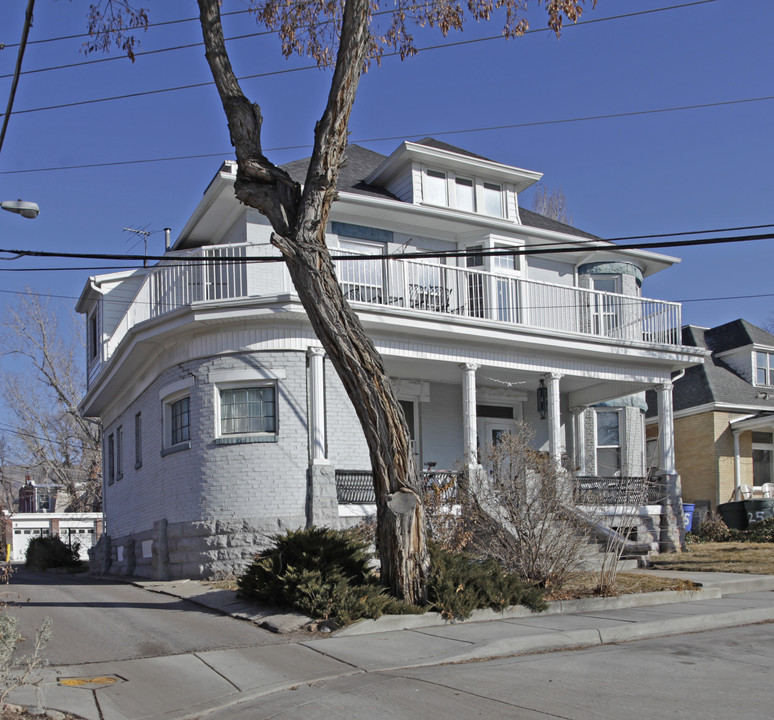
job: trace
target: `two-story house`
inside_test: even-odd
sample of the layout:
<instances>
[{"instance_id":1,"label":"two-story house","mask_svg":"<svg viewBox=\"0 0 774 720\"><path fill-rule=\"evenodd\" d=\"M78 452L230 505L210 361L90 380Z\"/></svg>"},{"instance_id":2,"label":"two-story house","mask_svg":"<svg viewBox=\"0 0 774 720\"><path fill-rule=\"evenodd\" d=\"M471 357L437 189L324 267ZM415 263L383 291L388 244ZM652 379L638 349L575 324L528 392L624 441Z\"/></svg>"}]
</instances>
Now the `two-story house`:
<instances>
[{"instance_id":1,"label":"two-story house","mask_svg":"<svg viewBox=\"0 0 774 720\"><path fill-rule=\"evenodd\" d=\"M680 305L642 297L645 278L674 264L675 258L643 250L622 250L594 236L521 208L518 197L542 175L493 161L432 139L402 143L389 157L350 145L326 233L342 288L382 356L407 417L418 466L449 470L522 420L533 426L537 445L557 460L568 455L579 476L642 476L646 473L644 391L658 389L663 469L674 502L679 490L672 457L671 375L702 360L706 351L680 343ZM110 547L103 547L105 569L158 577L202 576L243 566L272 533L310 523L345 526L369 511L367 494L353 498L351 478L370 472L369 458L356 415L320 345L273 246L266 218L234 199L235 164L225 161L176 241L156 266L90 278L76 308L86 316L89 386L81 407L84 415L101 417L105 428L104 501ZM302 183L307 161L286 166Z\"/></svg>"},{"instance_id":2,"label":"two-story house","mask_svg":"<svg viewBox=\"0 0 774 720\"><path fill-rule=\"evenodd\" d=\"M713 354L703 365L690 368L674 384L674 415L676 467L681 477L685 501L715 508L720 504L749 497L771 497L774 480L774 335L741 319L712 328L688 325L681 330L684 345L705 349ZM648 431L654 445L657 434L655 401Z\"/></svg>"}]
</instances>

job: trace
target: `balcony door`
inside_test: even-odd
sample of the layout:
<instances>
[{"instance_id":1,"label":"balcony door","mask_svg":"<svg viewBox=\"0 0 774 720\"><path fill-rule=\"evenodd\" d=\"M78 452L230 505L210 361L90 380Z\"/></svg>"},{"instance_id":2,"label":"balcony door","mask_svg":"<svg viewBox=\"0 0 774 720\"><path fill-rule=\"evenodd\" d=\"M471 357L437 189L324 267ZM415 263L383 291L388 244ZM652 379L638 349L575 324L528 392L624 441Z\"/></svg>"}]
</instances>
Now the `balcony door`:
<instances>
[{"instance_id":1,"label":"balcony door","mask_svg":"<svg viewBox=\"0 0 774 720\"><path fill-rule=\"evenodd\" d=\"M620 326L620 311L619 298L609 295L596 294L592 304L592 323L593 333L605 337L616 337L617 331ZM621 294L621 280L619 275L597 275L592 277L592 288L601 293L610 293Z\"/></svg>"},{"instance_id":2,"label":"balcony door","mask_svg":"<svg viewBox=\"0 0 774 720\"><path fill-rule=\"evenodd\" d=\"M344 296L347 300L374 303L383 303L385 295L383 285L383 260L362 260L340 261L336 262L336 272L340 282ZM385 246L381 243L348 240L339 240L339 251L334 251L337 256L356 255L360 256L369 255L377 256L385 253Z\"/></svg>"}]
</instances>

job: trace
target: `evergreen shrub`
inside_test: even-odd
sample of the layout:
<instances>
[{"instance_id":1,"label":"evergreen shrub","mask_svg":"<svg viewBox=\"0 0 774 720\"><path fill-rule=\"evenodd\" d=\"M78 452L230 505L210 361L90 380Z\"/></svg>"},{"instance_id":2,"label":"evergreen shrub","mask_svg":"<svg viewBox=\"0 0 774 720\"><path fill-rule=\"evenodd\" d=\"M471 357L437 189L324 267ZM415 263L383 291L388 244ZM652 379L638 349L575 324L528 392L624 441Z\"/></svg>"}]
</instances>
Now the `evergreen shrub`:
<instances>
[{"instance_id":1,"label":"evergreen shrub","mask_svg":"<svg viewBox=\"0 0 774 720\"><path fill-rule=\"evenodd\" d=\"M71 546L63 542L58 536L51 535L32 537L27 548L25 558L25 566L33 570L44 570L50 568L75 568L80 567L81 563L79 556L79 544L75 543Z\"/></svg>"},{"instance_id":2,"label":"evergreen shrub","mask_svg":"<svg viewBox=\"0 0 774 720\"><path fill-rule=\"evenodd\" d=\"M466 554L449 552L437 544L430 543L431 569L428 587L428 593L431 604L445 619L466 619L475 609L490 608L496 611L503 611L509 606L522 604L536 611L543 610L547 607L541 590L526 584L516 575L505 570L496 560L489 558L482 560Z\"/></svg>"},{"instance_id":3,"label":"evergreen shrub","mask_svg":"<svg viewBox=\"0 0 774 720\"><path fill-rule=\"evenodd\" d=\"M305 530L290 531L272 537L273 546L259 554L238 581L239 593L241 597L279 606L291 607L316 619L333 620L339 625L345 625L361 618L376 618L386 613L393 614L420 613L424 610L390 597L370 568L371 554L368 543L358 539L348 532L316 527Z\"/></svg>"}]
</instances>

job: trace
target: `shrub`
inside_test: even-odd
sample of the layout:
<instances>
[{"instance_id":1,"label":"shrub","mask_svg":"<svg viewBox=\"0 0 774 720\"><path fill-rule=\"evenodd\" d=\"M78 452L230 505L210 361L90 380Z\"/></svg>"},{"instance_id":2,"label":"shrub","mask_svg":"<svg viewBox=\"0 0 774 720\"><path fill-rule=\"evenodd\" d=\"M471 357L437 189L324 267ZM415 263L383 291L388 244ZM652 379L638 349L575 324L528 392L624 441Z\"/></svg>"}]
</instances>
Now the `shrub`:
<instances>
[{"instance_id":1,"label":"shrub","mask_svg":"<svg viewBox=\"0 0 774 720\"><path fill-rule=\"evenodd\" d=\"M74 568L80 566L80 561L78 552L79 546L77 542L71 546L65 543L57 536L39 536L31 540L26 551L25 562L26 567L35 570L44 570L50 568Z\"/></svg>"},{"instance_id":2,"label":"shrub","mask_svg":"<svg viewBox=\"0 0 774 720\"><path fill-rule=\"evenodd\" d=\"M469 617L473 610L487 607L500 612L512 605L523 604L535 610L543 610L546 606L541 591L522 582L517 575L508 572L492 558L478 559L466 554L449 552L436 543L430 543L431 569L428 586L428 593L431 604L447 619L463 619Z\"/></svg>"},{"instance_id":3,"label":"shrub","mask_svg":"<svg viewBox=\"0 0 774 720\"><path fill-rule=\"evenodd\" d=\"M720 542L726 542L730 540L732 532L717 513L710 512L695 532L691 532L686 535L686 543Z\"/></svg>"},{"instance_id":4,"label":"shrub","mask_svg":"<svg viewBox=\"0 0 774 720\"><path fill-rule=\"evenodd\" d=\"M257 556L238 581L239 593L242 597L281 606L292 607L317 619L333 620L341 626L364 617L376 618L385 613L397 614L423 612L418 608L404 603L388 595L370 569L371 554L367 543L354 537L352 533L324 528L311 528L306 530L290 531L272 538L273 546Z\"/></svg>"}]
</instances>

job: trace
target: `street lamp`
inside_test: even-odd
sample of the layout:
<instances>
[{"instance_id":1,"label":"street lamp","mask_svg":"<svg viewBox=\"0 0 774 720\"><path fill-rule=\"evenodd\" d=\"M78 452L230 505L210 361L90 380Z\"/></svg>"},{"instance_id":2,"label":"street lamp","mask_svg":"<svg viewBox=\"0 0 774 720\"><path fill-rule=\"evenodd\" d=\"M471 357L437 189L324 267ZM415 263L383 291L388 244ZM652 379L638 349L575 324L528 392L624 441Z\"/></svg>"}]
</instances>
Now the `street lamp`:
<instances>
[{"instance_id":1,"label":"street lamp","mask_svg":"<svg viewBox=\"0 0 774 720\"><path fill-rule=\"evenodd\" d=\"M33 219L37 217L40 211L39 206L34 202L23 201L20 199L16 201L1 201L0 206L4 210L18 214L26 218Z\"/></svg>"}]
</instances>

